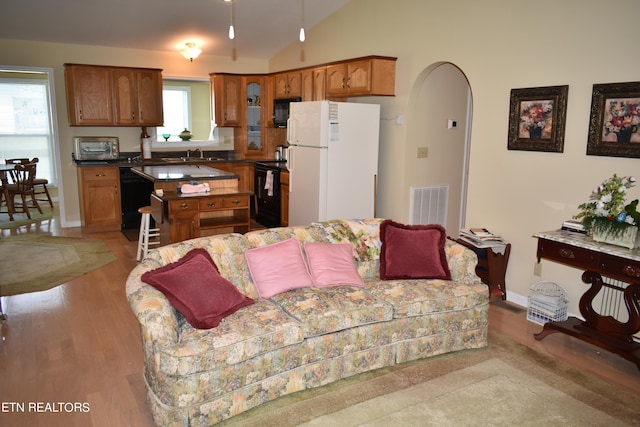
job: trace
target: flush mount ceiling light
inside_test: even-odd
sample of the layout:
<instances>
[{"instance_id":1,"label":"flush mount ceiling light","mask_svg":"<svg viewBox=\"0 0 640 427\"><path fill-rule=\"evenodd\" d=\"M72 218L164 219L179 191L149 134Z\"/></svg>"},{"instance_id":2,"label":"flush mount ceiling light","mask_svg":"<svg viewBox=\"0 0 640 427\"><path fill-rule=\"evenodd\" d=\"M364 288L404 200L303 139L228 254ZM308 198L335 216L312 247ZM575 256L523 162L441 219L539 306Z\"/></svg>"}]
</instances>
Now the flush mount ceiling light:
<instances>
[{"instance_id":1,"label":"flush mount ceiling light","mask_svg":"<svg viewBox=\"0 0 640 427\"><path fill-rule=\"evenodd\" d=\"M192 62L195 59L200 55L202 51L192 42L187 42L186 44L185 42L185 47L180 50L180 52L184 57Z\"/></svg>"},{"instance_id":2,"label":"flush mount ceiling light","mask_svg":"<svg viewBox=\"0 0 640 427\"><path fill-rule=\"evenodd\" d=\"M301 11L302 21L299 36L299 40L300 42L304 42L306 38L305 35L305 31L304 27L305 25L304 14L305 16L304 9L304 0L301 0Z\"/></svg>"}]
</instances>

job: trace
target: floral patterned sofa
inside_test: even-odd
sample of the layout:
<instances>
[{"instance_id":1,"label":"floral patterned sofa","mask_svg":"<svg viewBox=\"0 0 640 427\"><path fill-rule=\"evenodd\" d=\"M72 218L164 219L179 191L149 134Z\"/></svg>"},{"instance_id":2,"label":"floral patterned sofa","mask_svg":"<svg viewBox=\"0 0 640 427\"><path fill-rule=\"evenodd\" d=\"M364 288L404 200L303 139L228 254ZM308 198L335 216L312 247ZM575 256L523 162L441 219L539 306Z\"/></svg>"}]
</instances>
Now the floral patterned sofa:
<instances>
[{"instance_id":1,"label":"floral patterned sofa","mask_svg":"<svg viewBox=\"0 0 640 427\"><path fill-rule=\"evenodd\" d=\"M140 325L144 357L144 372L151 412L157 425L202 426L211 425L286 394L323 385L363 372L449 352L486 346L488 322L488 290L475 274L477 259L473 252L451 240L441 241L452 279L381 279L380 260L382 250L381 219L363 220L334 220L303 227L290 227L253 231L246 234L227 234L199 238L154 249L129 275L126 285L127 298ZM350 285L294 288L263 299L253 281L245 252L292 239L297 239L302 247L310 242L351 244L354 267L363 280L364 287ZM222 276L230 281L243 294L253 299L254 303L237 310L211 329L199 329L192 327L160 291L141 280L144 273L174 263L195 248L204 248L211 256Z\"/></svg>"}]
</instances>

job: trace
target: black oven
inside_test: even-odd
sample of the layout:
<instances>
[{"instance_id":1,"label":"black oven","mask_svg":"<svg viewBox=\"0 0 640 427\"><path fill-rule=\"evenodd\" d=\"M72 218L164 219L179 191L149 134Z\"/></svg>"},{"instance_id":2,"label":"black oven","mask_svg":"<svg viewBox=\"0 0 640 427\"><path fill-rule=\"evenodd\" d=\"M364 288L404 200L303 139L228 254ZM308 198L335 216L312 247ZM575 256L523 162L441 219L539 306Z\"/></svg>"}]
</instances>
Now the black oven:
<instances>
[{"instance_id":1,"label":"black oven","mask_svg":"<svg viewBox=\"0 0 640 427\"><path fill-rule=\"evenodd\" d=\"M281 225L281 214L280 171L279 166L260 163L256 163L254 176L255 192L257 208L256 217L256 222L266 227L277 227Z\"/></svg>"},{"instance_id":2,"label":"black oven","mask_svg":"<svg viewBox=\"0 0 640 427\"><path fill-rule=\"evenodd\" d=\"M296 98L278 99L274 99L274 127L279 128L287 128L287 121L290 115L290 102L300 102L302 97L294 97Z\"/></svg>"}]
</instances>

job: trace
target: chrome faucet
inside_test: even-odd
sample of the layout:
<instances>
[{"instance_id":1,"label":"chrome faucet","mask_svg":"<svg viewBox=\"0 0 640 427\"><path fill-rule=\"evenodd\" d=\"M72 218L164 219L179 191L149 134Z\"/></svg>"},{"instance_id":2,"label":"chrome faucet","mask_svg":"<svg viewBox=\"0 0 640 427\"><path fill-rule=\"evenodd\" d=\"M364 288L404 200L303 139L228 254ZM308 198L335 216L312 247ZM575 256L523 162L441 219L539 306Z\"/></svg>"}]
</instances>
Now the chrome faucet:
<instances>
[{"instance_id":1,"label":"chrome faucet","mask_svg":"<svg viewBox=\"0 0 640 427\"><path fill-rule=\"evenodd\" d=\"M193 150L189 149L188 148L186 155L187 153L187 158L190 158L190 154L192 153L199 152L200 156L200 158L203 158L203 153L200 147L194 149Z\"/></svg>"}]
</instances>

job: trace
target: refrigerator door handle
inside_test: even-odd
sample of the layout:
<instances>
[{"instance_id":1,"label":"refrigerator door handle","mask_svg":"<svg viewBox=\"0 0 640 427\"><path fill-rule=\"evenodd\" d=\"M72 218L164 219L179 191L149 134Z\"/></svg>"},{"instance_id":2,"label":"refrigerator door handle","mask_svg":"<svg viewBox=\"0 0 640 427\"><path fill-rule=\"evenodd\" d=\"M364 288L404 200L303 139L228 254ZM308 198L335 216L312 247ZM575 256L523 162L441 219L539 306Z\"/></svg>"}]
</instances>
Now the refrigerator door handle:
<instances>
[{"instance_id":1,"label":"refrigerator door handle","mask_svg":"<svg viewBox=\"0 0 640 427\"><path fill-rule=\"evenodd\" d=\"M295 135L294 130L293 128L295 124L295 120L291 117L287 119L287 126L286 139L289 144L290 144L294 143L294 139Z\"/></svg>"},{"instance_id":2,"label":"refrigerator door handle","mask_svg":"<svg viewBox=\"0 0 640 427\"><path fill-rule=\"evenodd\" d=\"M289 158L288 162L289 178L289 193L291 193L293 188L295 169L294 165L295 151L293 146L290 146L288 150Z\"/></svg>"}]
</instances>

